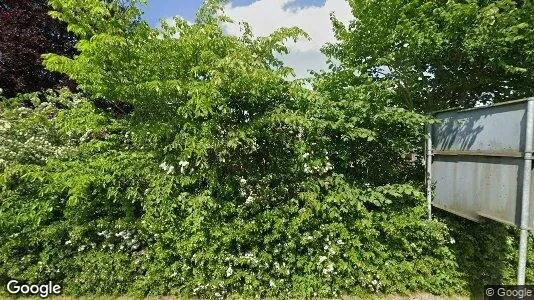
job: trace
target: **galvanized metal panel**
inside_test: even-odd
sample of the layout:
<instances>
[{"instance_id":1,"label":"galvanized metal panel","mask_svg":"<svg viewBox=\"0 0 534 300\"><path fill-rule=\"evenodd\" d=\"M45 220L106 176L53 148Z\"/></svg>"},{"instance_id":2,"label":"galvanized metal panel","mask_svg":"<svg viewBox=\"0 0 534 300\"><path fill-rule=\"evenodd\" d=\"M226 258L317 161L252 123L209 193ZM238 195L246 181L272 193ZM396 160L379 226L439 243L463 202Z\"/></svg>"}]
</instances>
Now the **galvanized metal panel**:
<instances>
[{"instance_id":1,"label":"galvanized metal panel","mask_svg":"<svg viewBox=\"0 0 534 300\"><path fill-rule=\"evenodd\" d=\"M514 151L518 152L524 150L524 128L526 119L525 117L527 101L487 108L475 109L460 111L449 111L437 114L436 117L443 123L434 125L432 134L433 140L434 150L441 151L498 151L503 152L510 151Z\"/></svg>"},{"instance_id":2,"label":"galvanized metal panel","mask_svg":"<svg viewBox=\"0 0 534 300\"><path fill-rule=\"evenodd\" d=\"M521 184L520 177L522 159L518 158L483 157L465 157L446 156L434 158L433 167L433 178L435 182L435 196L434 205L444 209L474 220L480 219L481 215L510 224L518 224L519 220L517 210Z\"/></svg>"},{"instance_id":3,"label":"galvanized metal panel","mask_svg":"<svg viewBox=\"0 0 534 300\"><path fill-rule=\"evenodd\" d=\"M525 145L527 101L516 101L508 104L485 108L441 112L434 115L443 122L432 126L432 143L433 149L432 172L432 180L435 185L435 197L432 203L435 206L473 220L479 220L483 217L492 219L505 223L519 226L521 213L521 196L523 167L524 161L522 157ZM530 205L530 215L534 216L534 205ZM531 220L528 227L533 228Z\"/></svg>"}]
</instances>

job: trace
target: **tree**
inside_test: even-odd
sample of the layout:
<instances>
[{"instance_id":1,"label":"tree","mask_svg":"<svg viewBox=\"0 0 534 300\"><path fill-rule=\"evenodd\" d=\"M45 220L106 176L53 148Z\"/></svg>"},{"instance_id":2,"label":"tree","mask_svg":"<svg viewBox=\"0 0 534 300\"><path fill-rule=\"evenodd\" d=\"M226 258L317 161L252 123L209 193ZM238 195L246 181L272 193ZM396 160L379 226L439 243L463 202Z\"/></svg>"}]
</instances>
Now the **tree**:
<instances>
[{"instance_id":1,"label":"tree","mask_svg":"<svg viewBox=\"0 0 534 300\"><path fill-rule=\"evenodd\" d=\"M76 52L75 46L76 40L73 34L67 31L66 24L52 18L48 14L49 7L46 0L0 0L0 86L5 96L13 96L18 93L32 92L60 86L67 86L74 87L74 83L68 80L66 76L59 73L46 70L42 65L41 55L47 53L56 53L72 57Z\"/></svg>"},{"instance_id":2,"label":"tree","mask_svg":"<svg viewBox=\"0 0 534 300\"><path fill-rule=\"evenodd\" d=\"M441 1L411 0L349 0L354 18L346 27L333 16L334 29L339 42L328 45L322 50L331 60L331 72L316 75L315 90L340 102L345 106L354 106L361 98L370 106L400 107L428 115L432 111L454 107L467 107L510 100L534 95L534 14L534 1L445 0ZM445 221L457 243L449 247L455 254L457 263L468 288L475 294L480 293L484 284L495 282L514 282L515 271L510 262L517 258L517 232L498 223L478 224L435 210L436 218ZM391 168L374 165L368 168L379 179L392 170L406 170L404 180L422 181L419 176L424 171L411 172L406 164L396 164L393 159ZM384 145L406 141L407 133L397 132L397 126L383 126L379 136L386 140ZM381 160L389 155L389 151L375 146L368 164ZM414 149L422 154L422 140L413 143ZM507 248L500 247L504 243L512 246ZM341 144L339 139L332 144ZM403 173L398 171L393 177Z\"/></svg>"},{"instance_id":3,"label":"tree","mask_svg":"<svg viewBox=\"0 0 534 300\"><path fill-rule=\"evenodd\" d=\"M465 1L387 0L371 1L356 0L349 1L355 18L347 28L333 18L336 35L340 41L325 48L325 54L340 62L330 80L346 86L356 86L370 78L376 81L389 81L396 94L395 100L389 104L424 112L458 106L471 107L478 103L500 102L534 95L534 15L534 2L529 0L523 1L502 0L492 1L471 0Z\"/></svg>"},{"instance_id":4,"label":"tree","mask_svg":"<svg viewBox=\"0 0 534 300\"><path fill-rule=\"evenodd\" d=\"M63 283L65 294L197 295L203 297L222 297L233 294L248 297L300 297L352 295L373 292L398 293L421 289L438 294L461 291L462 281L448 248L449 234L440 222L426 220L423 195L403 179L399 161L421 135L427 118L400 108L389 108L384 105L393 95L382 90L353 90L354 101L347 95L325 94L305 89L300 82L285 80L290 70L277 61L275 53L288 51L283 42L304 35L298 28L282 29L264 38L254 38L246 24L240 37L225 35L219 24L227 19L221 13L221 1L206 1L193 25L179 18L157 30L142 22L131 22L140 14L134 6L117 12L116 6L96 0L53 0L54 16L66 21L77 36L80 54L72 58L50 53L44 57L46 67L69 75L89 98L102 98L131 104L133 112L118 119L99 109L71 94L50 95L31 110L17 108L28 96L7 100L0 136L8 145L0 150L6 168L0 177L0 234L0 284L12 277L31 282L53 279ZM49 142L53 146L27 149L23 142L27 132ZM10 153L22 147L30 160ZM35 120L51 130L33 130ZM377 148L389 155L381 157L373 155Z\"/></svg>"}]
</instances>

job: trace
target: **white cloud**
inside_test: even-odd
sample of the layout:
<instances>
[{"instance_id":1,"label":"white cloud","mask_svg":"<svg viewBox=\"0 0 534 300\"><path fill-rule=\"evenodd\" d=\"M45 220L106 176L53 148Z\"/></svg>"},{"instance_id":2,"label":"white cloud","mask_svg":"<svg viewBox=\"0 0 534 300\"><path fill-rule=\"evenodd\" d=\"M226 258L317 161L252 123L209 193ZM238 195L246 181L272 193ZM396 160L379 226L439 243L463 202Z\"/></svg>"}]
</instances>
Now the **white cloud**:
<instances>
[{"instance_id":1,"label":"white cloud","mask_svg":"<svg viewBox=\"0 0 534 300\"><path fill-rule=\"evenodd\" d=\"M323 54L318 51L314 51L310 50L310 51L301 52L297 51L291 52L289 54L280 56L280 58L284 63L286 65L292 67L294 71L297 78L304 78L308 76L310 70L318 71L327 69L326 58Z\"/></svg>"},{"instance_id":2,"label":"white cloud","mask_svg":"<svg viewBox=\"0 0 534 300\"><path fill-rule=\"evenodd\" d=\"M287 6L298 1L294 0L258 0L247 6L235 6L230 3L225 6L225 14L235 21L245 21L250 24L253 34L257 36L265 36L282 27L291 27L296 26L307 32L311 36L311 41L302 39L295 43L290 42L287 44L292 53L281 58L289 66L294 68L298 78L306 76L309 69L318 70L326 68L325 56L320 53L320 48L326 43L335 41L329 14L333 12L338 19L346 24L353 18L350 7L345 0L326 0L322 6L308 6L293 8ZM238 35L240 28L236 25L229 25L225 29L228 33Z\"/></svg>"}]
</instances>

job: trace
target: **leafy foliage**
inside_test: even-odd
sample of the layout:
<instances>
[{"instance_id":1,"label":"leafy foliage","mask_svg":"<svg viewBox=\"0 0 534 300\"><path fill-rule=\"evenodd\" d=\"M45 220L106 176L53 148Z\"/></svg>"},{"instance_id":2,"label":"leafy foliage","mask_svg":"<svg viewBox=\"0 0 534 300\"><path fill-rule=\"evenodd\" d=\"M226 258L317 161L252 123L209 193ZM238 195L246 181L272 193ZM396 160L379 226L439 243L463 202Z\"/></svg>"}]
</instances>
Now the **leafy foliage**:
<instances>
[{"instance_id":1,"label":"leafy foliage","mask_svg":"<svg viewBox=\"0 0 534 300\"><path fill-rule=\"evenodd\" d=\"M534 69L533 51L534 35L533 1L515 1L509 0L487 1L470 0L466 1L387 0L379 1L351 0L350 5L356 19L347 28L334 18L335 33L341 42L325 47L325 53L341 63L335 74L337 83L350 86L357 86L369 76L378 81L392 81L397 94L394 104L421 112L426 112L458 106L471 107L477 103L499 102L533 95Z\"/></svg>"},{"instance_id":2,"label":"leafy foliage","mask_svg":"<svg viewBox=\"0 0 534 300\"><path fill-rule=\"evenodd\" d=\"M478 103L498 102L533 95L532 84L534 77L532 45L534 38L532 11L534 2L530 1L364 1L349 1L355 18L347 27L332 17L335 32L339 42L327 46L322 50L331 58L331 72L316 75L314 84L317 91L334 99L364 99L380 107L403 107L412 111L428 113L435 110L458 106L471 107ZM514 283L517 258L517 231L491 222L487 224L476 224L436 211L438 219L447 225L454 242L449 248L453 253L465 288L473 294L479 294L487 283ZM416 145L404 132L398 132L390 125L380 136L396 143L406 142ZM398 170L404 169L405 175L396 174L392 176L406 180L422 180L407 168L400 163ZM378 168L373 164L373 178L384 176L396 168ZM422 153L422 148L415 146L413 152ZM376 96L382 94L389 94L389 98Z\"/></svg>"},{"instance_id":3,"label":"leafy foliage","mask_svg":"<svg viewBox=\"0 0 534 300\"><path fill-rule=\"evenodd\" d=\"M363 294L371 292L406 292L423 289L438 293L453 292L455 265L447 248L448 237L441 223L425 221L421 193L407 185L392 184L373 188L348 183L342 174L328 170L325 159L299 154L297 147L313 144L297 133L273 135L280 122L264 122L274 128L252 132L246 137L258 140L257 150L248 153L237 147L235 157L228 155L225 162L206 160L212 171L193 171L190 164L177 164L173 174L171 159L160 165L160 152L138 145L129 129L131 120L113 118L111 113L99 111L78 95L65 93L49 94L33 108L17 109L26 103L27 95L8 101L3 126L38 137L66 150L61 152L45 152L40 160L29 161L9 156L1 178L0 265L0 279L17 278L30 282L53 280L64 284L66 294L172 294L217 297L231 294L277 296ZM39 147L29 146L26 152L39 152ZM36 125L50 130L33 131ZM310 161L310 170L305 169L305 161ZM211 181L215 175L222 179ZM440 268L446 262L449 268Z\"/></svg>"},{"instance_id":4,"label":"leafy foliage","mask_svg":"<svg viewBox=\"0 0 534 300\"><path fill-rule=\"evenodd\" d=\"M423 291L438 294L466 292L470 283L457 261L449 233L443 222L426 220L424 198L409 173L419 168L405 162L404 157L419 141L428 118L391 105L396 96L388 81L326 91L332 79L317 80L315 91L304 88L301 82L284 80L291 71L276 60L274 53L288 51L282 42L304 35L298 28L282 29L267 37L254 39L246 24L240 37L226 36L219 23L229 20L221 14L219 1L208 1L199 12L196 24L189 24L180 18L158 30L135 20L139 12L132 6L125 9L96 0L51 1L55 16L67 22L80 39L76 45L81 54L73 58L50 54L45 56L45 65L76 80L85 95L68 92L24 95L1 102L0 138L6 145L0 149L3 170L0 183L0 284L13 277L30 283L51 280L62 283L67 295L180 295L219 298L233 295L264 297L296 297L358 295ZM103 98L114 103L128 103L134 110L119 116L94 104ZM34 136L39 145L24 142Z\"/></svg>"},{"instance_id":5,"label":"leafy foliage","mask_svg":"<svg viewBox=\"0 0 534 300\"><path fill-rule=\"evenodd\" d=\"M456 242L451 249L455 254L456 260L460 268L464 270L462 277L469 283L466 287L471 293L477 295L481 294L486 284L493 283L516 284L519 241L519 230L515 228L503 225L496 222L490 222L478 224L449 215L442 214L440 215L449 226L450 232ZM528 242L528 246L529 250L527 260L526 278L527 282L532 282L534 277L534 270L531 263L534 262L534 255L531 250L534 245L534 238L530 236Z\"/></svg>"},{"instance_id":6,"label":"leafy foliage","mask_svg":"<svg viewBox=\"0 0 534 300\"><path fill-rule=\"evenodd\" d=\"M46 0L0 0L0 87L5 95L11 97L19 93L42 91L48 88L63 86L74 87L74 83L61 74L45 70L42 64L41 54L52 52L68 56L74 55L76 51L74 47L76 40L73 34L67 31L66 24L50 17L47 13L49 9Z\"/></svg>"}]
</instances>

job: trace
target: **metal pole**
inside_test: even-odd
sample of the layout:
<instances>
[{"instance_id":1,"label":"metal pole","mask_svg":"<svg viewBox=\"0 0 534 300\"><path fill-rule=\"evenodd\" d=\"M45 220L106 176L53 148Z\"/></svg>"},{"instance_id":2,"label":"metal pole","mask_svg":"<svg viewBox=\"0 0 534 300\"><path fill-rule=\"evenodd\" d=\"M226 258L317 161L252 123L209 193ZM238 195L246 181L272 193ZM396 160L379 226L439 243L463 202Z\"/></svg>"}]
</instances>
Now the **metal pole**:
<instances>
[{"instance_id":1,"label":"metal pole","mask_svg":"<svg viewBox=\"0 0 534 300\"><path fill-rule=\"evenodd\" d=\"M432 138L431 133L432 129L432 125L427 125L426 149L426 167L427 201L428 219L431 220L432 218L432 212L431 208L432 204L432 169L431 171L432 163Z\"/></svg>"},{"instance_id":2,"label":"metal pole","mask_svg":"<svg viewBox=\"0 0 534 300\"><path fill-rule=\"evenodd\" d=\"M529 98L528 101L526 121L526 137L524 155L523 176L521 206L521 214L519 252L519 257L517 275L517 285L525 285L527 249L529 221L529 211L530 191L531 181L532 159L533 144L534 124L534 98Z\"/></svg>"}]
</instances>

